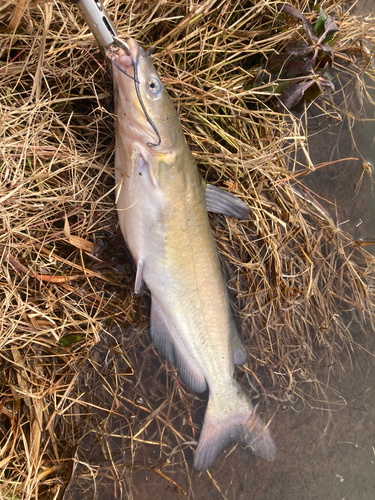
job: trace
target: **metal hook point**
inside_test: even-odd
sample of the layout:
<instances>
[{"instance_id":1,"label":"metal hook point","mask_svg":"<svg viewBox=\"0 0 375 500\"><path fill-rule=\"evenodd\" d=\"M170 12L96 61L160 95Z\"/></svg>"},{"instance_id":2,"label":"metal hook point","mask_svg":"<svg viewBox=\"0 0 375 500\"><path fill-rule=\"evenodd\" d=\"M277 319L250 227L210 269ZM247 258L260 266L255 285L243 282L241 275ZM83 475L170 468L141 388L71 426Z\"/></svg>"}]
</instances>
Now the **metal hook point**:
<instances>
[{"instance_id":1,"label":"metal hook point","mask_svg":"<svg viewBox=\"0 0 375 500\"><path fill-rule=\"evenodd\" d=\"M116 45L124 50L127 55L129 56L131 55L131 51L129 45L125 42L116 36L113 36L114 41L115 45Z\"/></svg>"}]
</instances>

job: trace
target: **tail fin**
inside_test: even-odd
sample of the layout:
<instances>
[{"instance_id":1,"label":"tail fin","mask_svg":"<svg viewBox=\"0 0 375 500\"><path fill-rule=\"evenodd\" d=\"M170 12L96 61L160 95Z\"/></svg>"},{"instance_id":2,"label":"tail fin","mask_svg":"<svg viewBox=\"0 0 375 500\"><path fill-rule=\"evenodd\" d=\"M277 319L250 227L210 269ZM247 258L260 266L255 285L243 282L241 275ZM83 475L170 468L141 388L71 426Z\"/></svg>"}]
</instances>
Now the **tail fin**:
<instances>
[{"instance_id":1,"label":"tail fin","mask_svg":"<svg viewBox=\"0 0 375 500\"><path fill-rule=\"evenodd\" d=\"M205 416L202 430L196 451L194 461L194 467L198 470L203 471L209 468L220 453L232 442L239 442L244 446L250 446L255 454L269 461L273 460L276 454L276 447L269 429L265 429L262 420L255 415L254 408L250 401L246 400L244 396L240 395L240 400L238 405L233 405L230 409L226 411L227 408L221 408L214 404L209 400Z\"/></svg>"}]
</instances>

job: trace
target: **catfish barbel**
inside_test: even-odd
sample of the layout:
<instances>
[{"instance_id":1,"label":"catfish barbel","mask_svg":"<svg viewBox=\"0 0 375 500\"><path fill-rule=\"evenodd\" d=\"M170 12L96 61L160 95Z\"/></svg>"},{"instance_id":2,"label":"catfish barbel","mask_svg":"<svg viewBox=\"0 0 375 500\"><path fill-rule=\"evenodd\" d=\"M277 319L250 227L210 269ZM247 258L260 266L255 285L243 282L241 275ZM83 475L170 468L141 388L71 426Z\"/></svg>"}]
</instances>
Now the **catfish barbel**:
<instances>
[{"instance_id":1,"label":"catfish barbel","mask_svg":"<svg viewBox=\"0 0 375 500\"><path fill-rule=\"evenodd\" d=\"M246 204L227 192L204 183L185 139L177 113L148 55L132 38L126 41L130 49L127 54L122 48L107 55L111 58L115 91L116 137L115 164L117 209L120 227L137 268L134 292L139 292L144 281L151 293L151 337L156 347L162 355L177 367L181 380L194 391L200 393L209 390L209 397L202 430L195 454L194 467L199 470L206 470L229 443L237 441L252 448L255 454L269 460L274 458L276 449L271 433L255 414L253 406L240 386L234 379L234 367L246 363L247 355L238 335L232 316L218 252L210 226L207 210L241 218L248 218L249 210Z\"/></svg>"}]
</instances>

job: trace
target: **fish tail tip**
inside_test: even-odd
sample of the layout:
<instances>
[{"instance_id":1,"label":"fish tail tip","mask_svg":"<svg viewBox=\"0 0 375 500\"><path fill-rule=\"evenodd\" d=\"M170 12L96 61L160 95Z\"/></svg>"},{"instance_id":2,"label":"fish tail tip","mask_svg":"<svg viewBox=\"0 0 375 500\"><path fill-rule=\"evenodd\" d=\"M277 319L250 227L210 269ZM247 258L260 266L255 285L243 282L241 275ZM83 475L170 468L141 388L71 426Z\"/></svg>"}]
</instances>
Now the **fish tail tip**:
<instances>
[{"instance_id":1,"label":"fish tail tip","mask_svg":"<svg viewBox=\"0 0 375 500\"><path fill-rule=\"evenodd\" d=\"M198 443L194 458L194 468L199 471L204 471L211 467L214 461L224 448L225 444L227 444L226 440L218 428L214 424L210 425L210 423L205 423Z\"/></svg>"},{"instance_id":2,"label":"fish tail tip","mask_svg":"<svg viewBox=\"0 0 375 500\"><path fill-rule=\"evenodd\" d=\"M257 429L250 432L248 436L245 436L244 440L246 445L250 445L251 449L253 450L254 454L270 462L274 460L277 453L277 450L275 442L269 429L263 429L262 421L258 417L256 424Z\"/></svg>"},{"instance_id":3,"label":"fish tail tip","mask_svg":"<svg viewBox=\"0 0 375 500\"><path fill-rule=\"evenodd\" d=\"M232 442L239 442L243 445L252 449L254 454L270 462L274 460L277 452L276 446L270 430L264 426L262 420L255 416L250 402L245 415L244 411L222 418L218 414L214 415L207 409L202 431L195 454L194 461L194 468L200 471L208 470L219 454Z\"/></svg>"}]
</instances>

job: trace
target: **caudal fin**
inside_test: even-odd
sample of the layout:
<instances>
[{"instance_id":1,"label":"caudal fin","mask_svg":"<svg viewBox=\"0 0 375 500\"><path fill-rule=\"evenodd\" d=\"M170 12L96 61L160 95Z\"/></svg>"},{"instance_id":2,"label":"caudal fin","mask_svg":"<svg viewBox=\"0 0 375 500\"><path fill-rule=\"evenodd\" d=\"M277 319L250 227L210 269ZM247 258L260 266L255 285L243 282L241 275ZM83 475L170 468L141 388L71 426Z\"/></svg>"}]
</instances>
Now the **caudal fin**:
<instances>
[{"instance_id":1,"label":"caudal fin","mask_svg":"<svg viewBox=\"0 0 375 500\"><path fill-rule=\"evenodd\" d=\"M194 467L198 470L203 471L209 468L220 453L232 442L239 442L244 446L249 446L255 454L269 461L273 460L276 454L276 447L270 431L266 429L261 419L255 415L253 407L250 401L245 401L242 395L239 404L232 407L229 411L224 408L218 408L218 405L212 404L209 400L205 416L201 434L196 451L194 461Z\"/></svg>"}]
</instances>

